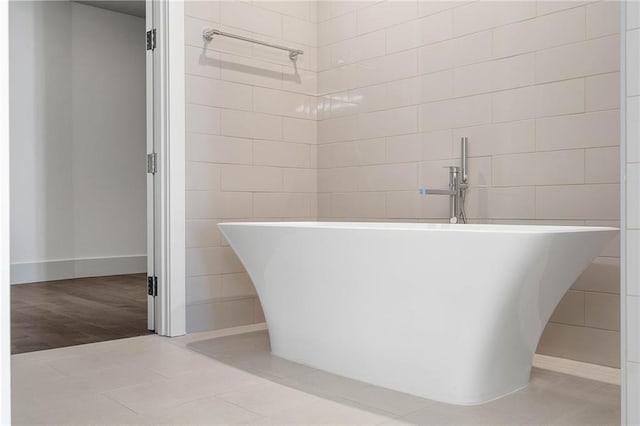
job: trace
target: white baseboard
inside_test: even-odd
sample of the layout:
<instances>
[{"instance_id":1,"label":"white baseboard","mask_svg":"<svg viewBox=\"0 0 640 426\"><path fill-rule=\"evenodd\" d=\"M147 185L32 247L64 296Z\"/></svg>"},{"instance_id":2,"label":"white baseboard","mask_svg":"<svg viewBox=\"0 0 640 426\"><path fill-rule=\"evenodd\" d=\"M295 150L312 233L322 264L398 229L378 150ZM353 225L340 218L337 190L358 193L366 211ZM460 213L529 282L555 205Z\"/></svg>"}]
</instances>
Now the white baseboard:
<instances>
[{"instance_id":1,"label":"white baseboard","mask_svg":"<svg viewBox=\"0 0 640 426\"><path fill-rule=\"evenodd\" d=\"M259 331L267 330L267 325L265 322L259 323L222 329L197 333L193 333L193 336L199 339L207 339L214 338L223 337L242 334L254 332Z\"/></svg>"},{"instance_id":2,"label":"white baseboard","mask_svg":"<svg viewBox=\"0 0 640 426\"><path fill-rule=\"evenodd\" d=\"M147 272L147 259L146 255L140 255L138 256L131 256L73 259L40 262L20 263L11 264L11 284L18 284L76 278L141 273Z\"/></svg>"},{"instance_id":3,"label":"white baseboard","mask_svg":"<svg viewBox=\"0 0 640 426\"><path fill-rule=\"evenodd\" d=\"M184 347L191 343L199 341L222 337L242 334L259 331L267 330L267 324L264 322L259 323L222 329L202 332L190 333L182 336L170 338L168 342Z\"/></svg>"},{"instance_id":4,"label":"white baseboard","mask_svg":"<svg viewBox=\"0 0 640 426\"><path fill-rule=\"evenodd\" d=\"M621 382L620 369L593 364L567 359L537 354L534 353L533 366L539 368L566 374L602 382L619 385Z\"/></svg>"}]
</instances>

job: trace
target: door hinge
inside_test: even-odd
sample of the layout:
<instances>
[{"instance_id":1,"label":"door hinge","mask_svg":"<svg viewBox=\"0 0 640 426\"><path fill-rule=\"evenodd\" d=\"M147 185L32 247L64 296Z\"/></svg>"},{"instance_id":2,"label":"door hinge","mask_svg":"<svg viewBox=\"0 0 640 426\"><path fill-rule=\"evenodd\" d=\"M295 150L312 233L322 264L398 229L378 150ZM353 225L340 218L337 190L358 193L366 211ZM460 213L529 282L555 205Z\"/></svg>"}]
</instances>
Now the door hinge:
<instances>
[{"instance_id":1,"label":"door hinge","mask_svg":"<svg viewBox=\"0 0 640 426\"><path fill-rule=\"evenodd\" d=\"M156 30L155 28L146 32L146 48L147 50L151 50L153 51L156 47Z\"/></svg>"},{"instance_id":2,"label":"door hinge","mask_svg":"<svg viewBox=\"0 0 640 426\"><path fill-rule=\"evenodd\" d=\"M148 279L148 295L151 296L157 296L157 277L155 276L149 276Z\"/></svg>"},{"instance_id":3,"label":"door hinge","mask_svg":"<svg viewBox=\"0 0 640 426\"><path fill-rule=\"evenodd\" d=\"M155 152L147 155L147 173L155 174L157 171L157 155Z\"/></svg>"}]
</instances>

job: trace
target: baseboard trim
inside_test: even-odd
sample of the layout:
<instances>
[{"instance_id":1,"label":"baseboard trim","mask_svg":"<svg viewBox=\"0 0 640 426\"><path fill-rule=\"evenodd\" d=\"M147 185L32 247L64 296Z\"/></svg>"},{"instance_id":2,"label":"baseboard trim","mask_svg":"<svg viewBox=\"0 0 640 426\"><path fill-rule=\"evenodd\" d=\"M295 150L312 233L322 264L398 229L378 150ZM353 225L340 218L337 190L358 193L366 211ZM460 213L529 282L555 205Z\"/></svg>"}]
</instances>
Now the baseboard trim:
<instances>
[{"instance_id":1,"label":"baseboard trim","mask_svg":"<svg viewBox=\"0 0 640 426\"><path fill-rule=\"evenodd\" d=\"M186 346L191 343L199 341L223 337L248 333L259 331L267 330L267 324L264 322L253 324L208 331L189 333L188 334L170 339L169 342L180 346Z\"/></svg>"},{"instance_id":2,"label":"baseboard trim","mask_svg":"<svg viewBox=\"0 0 640 426\"><path fill-rule=\"evenodd\" d=\"M47 281L87 277L103 276L140 273L144 273L147 269L147 259L146 255L140 255L138 256L129 256L94 258L72 259L40 262L20 263L11 264L11 284L20 284Z\"/></svg>"},{"instance_id":3,"label":"baseboard trim","mask_svg":"<svg viewBox=\"0 0 640 426\"><path fill-rule=\"evenodd\" d=\"M593 364L567 359L538 354L534 354L533 366L539 368L593 380L611 384L620 385L621 383L620 369Z\"/></svg>"}]
</instances>

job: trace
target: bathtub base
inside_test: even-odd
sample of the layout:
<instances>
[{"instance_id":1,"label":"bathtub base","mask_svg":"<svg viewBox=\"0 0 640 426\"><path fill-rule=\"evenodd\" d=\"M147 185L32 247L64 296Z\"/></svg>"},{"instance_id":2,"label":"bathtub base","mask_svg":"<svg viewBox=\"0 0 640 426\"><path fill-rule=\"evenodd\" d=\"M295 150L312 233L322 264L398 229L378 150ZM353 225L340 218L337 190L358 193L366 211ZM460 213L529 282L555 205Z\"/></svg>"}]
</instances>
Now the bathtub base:
<instances>
[{"instance_id":1,"label":"bathtub base","mask_svg":"<svg viewBox=\"0 0 640 426\"><path fill-rule=\"evenodd\" d=\"M451 393L445 393L448 375L451 382L459 382L466 380L454 371L439 380L436 387L434 382L427 380L415 380L420 377L420 372L415 370L416 365L423 366L428 369L437 367L422 359L405 359L402 365L386 368L380 365L366 368L346 368L342 365L355 365L356 359L347 359L342 356L337 357L335 362L325 362L323 358L331 358L328 354L333 351L340 352L339 348L330 349L326 347L319 348L308 345L308 341L302 342L290 341L285 345L278 345L277 339L270 338L272 354L283 359L341 376L385 388L444 403L470 406L479 405L496 400L525 388L529 385L531 369L531 361L520 360L517 373L512 369L503 371L498 375L493 376L489 382L465 383L458 390ZM305 347L307 351L321 354L316 356L307 353L300 353L299 347ZM478 393L470 394L462 389L478 389Z\"/></svg>"},{"instance_id":2,"label":"bathtub base","mask_svg":"<svg viewBox=\"0 0 640 426\"><path fill-rule=\"evenodd\" d=\"M337 371L332 371L320 365L312 365L292 359L283 354L272 351L271 352L274 356L303 365L321 370L347 378L360 381L369 384L400 392L439 402L455 405L470 406L480 405L494 401L522 390L528 387L530 383L529 377L530 375L530 370L526 380L520 384L508 386L505 390L495 394L477 395L472 399L468 400L452 399L442 399L441 395L430 392L423 393L413 388L406 388L402 386L390 386L383 383L379 383L367 378L362 378L341 373Z\"/></svg>"}]
</instances>

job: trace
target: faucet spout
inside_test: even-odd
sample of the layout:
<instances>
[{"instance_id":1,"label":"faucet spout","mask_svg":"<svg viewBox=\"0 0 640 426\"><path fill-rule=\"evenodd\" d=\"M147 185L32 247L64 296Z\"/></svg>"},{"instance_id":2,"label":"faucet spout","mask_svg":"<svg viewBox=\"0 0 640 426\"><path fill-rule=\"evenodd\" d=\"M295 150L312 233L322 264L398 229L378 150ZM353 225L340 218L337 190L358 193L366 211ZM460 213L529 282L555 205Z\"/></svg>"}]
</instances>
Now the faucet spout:
<instances>
[{"instance_id":1,"label":"faucet spout","mask_svg":"<svg viewBox=\"0 0 640 426\"><path fill-rule=\"evenodd\" d=\"M455 192L451 190L437 189L432 189L422 188L418 191L420 191L420 195L453 195L456 193Z\"/></svg>"}]
</instances>

